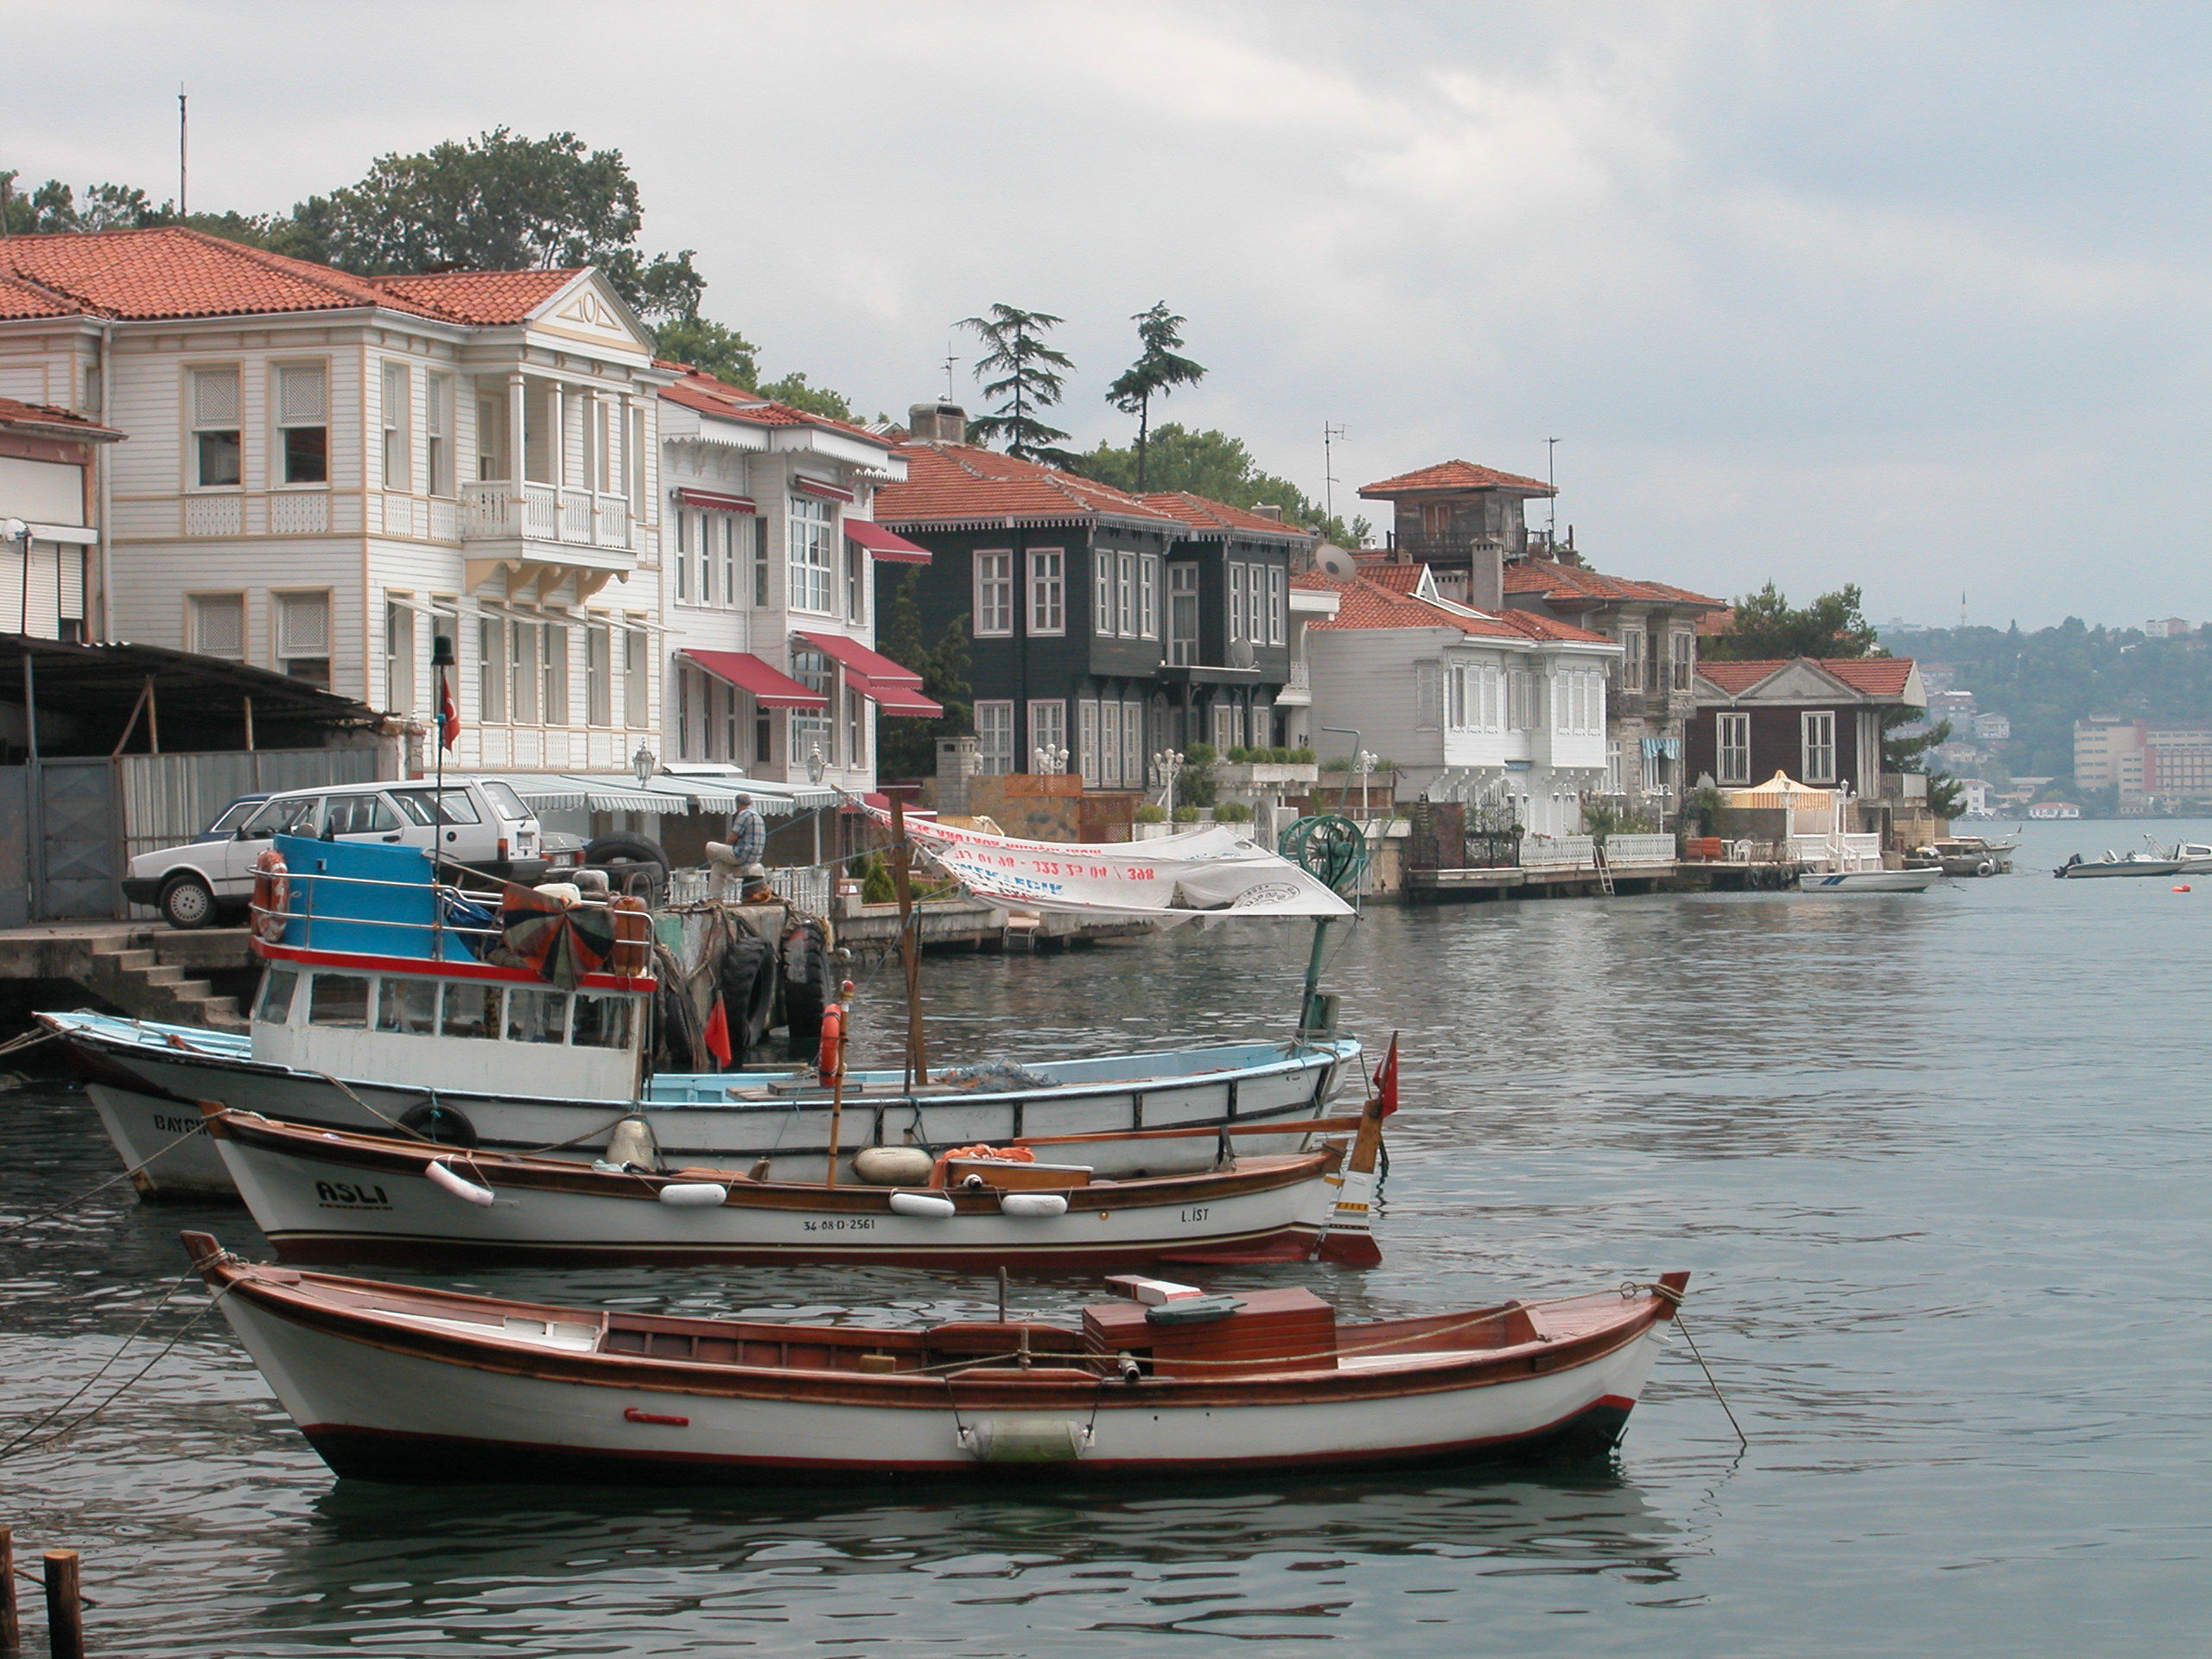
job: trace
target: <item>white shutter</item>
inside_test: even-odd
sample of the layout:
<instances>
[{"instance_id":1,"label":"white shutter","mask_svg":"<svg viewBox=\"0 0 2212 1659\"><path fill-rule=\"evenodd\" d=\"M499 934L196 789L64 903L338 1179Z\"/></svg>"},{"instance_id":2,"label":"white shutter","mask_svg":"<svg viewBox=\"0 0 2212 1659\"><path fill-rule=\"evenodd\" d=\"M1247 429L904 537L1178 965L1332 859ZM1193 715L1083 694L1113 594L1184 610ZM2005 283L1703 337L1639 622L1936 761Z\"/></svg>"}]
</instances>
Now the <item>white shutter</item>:
<instances>
[{"instance_id":1,"label":"white shutter","mask_svg":"<svg viewBox=\"0 0 2212 1659\"><path fill-rule=\"evenodd\" d=\"M239 385L238 372L233 368L194 370L193 378L194 426L203 428L226 428L237 426L239 417Z\"/></svg>"},{"instance_id":2,"label":"white shutter","mask_svg":"<svg viewBox=\"0 0 2212 1659\"><path fill-rule=\"evenodd\" d=\"M1146 761L1144 753L1144 706L1141 702L1125 703L1123 710L1123 775L1126 787L1138 789L1144 787L1146 775Z\"/></svg>"},{"instance_id":3,"label":"white shutter","mask_svg":"<svg viewBox=\"0 0 2212 1659\"><path fill-rule=\"evenodd\" d=\"M240 594L198 597L192 601L194 615L194 650L202 654L236 659L244 657L244 601Z\"/></svg>"},{"instance_id":4,"label":"white shutter","mask_svg":"<svg viewBox=\"0 0 2212 1659\"><path fill-rule=\"evenodd\" d=\"M276 655L280 658L319 657L329 655L329 596L326 594L279 594L278 603Z\"/></svg>"},{"instance_id":5,"label":"white shutter","mask_svg":"<svg viewBox=\"0 0 2212 1659\"><path fill-rule=\"evenodd\" d=\"M1416 729L1424 731L1437 730L1440 726L1440 669L1436 664L1421 664L1415 669L1416 712Z\"/></svg>"},{"instance_id":6,"label":"white shutter","mask_svg":"<svg viewBox=\"0 0 2212 1659\"><path fill-rule=\"evenodd\" d=\"M326 424L326 372L321 365L283 366L278 370L278 424L285 426L315 426Z\"/></svg>"},{"instance_id":7,"label":"white shutter","mask_svg":"<svg viewBox=\"0 0 2212 1659\"><path fill-rule=\"evenodd\" d=\"M1099 703L1094 700L1083 700L1077 703L1077 763L1084 785L1090 788L1100 787L1102 776L1099 751Z\"/></svg>"},{"instance_id":8,"label":"white shutter","mask_svg":"<svg viewBox=\"0 0 2212 1659\"><path fill-rule=\"evenodd\" d=\"M83 549L72 545L58 548L60 558L59 580L60 618L81 620L85 618L85 568L86 554Z\"/></svg>"}]
</instances>

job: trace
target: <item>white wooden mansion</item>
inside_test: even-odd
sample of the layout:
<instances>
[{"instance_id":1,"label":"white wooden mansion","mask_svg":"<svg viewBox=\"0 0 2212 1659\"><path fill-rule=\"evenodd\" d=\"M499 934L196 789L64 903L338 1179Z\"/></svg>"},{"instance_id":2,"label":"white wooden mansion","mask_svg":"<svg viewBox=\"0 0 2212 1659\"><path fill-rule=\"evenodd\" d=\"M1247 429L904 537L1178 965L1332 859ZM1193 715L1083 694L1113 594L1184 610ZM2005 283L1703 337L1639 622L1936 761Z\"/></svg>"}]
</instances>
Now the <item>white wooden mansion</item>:
<instances>
[{"instance_id":1,"label":"white wooden mansion","mask_svg":"<svg viewBox=\"0 0 2212 1659\"><path fill-rule=\"evenodd\" d=\"M1618 671L1623 648L1613 639L1527 611L1483 612L1442 598L1426 564L1369 569L1347 580L1313 571L1294 578L1295 586L1336 592L1341 598L1336 614L1309 622L1305 639L1314 702L1332 725L1357 728L1363 749L1397 764L1399 797L1511 804L1516 819L1535 836L1565 836L1581 832L1583 796L1602 791L1606 780L1609 675Z\"/></svg>"},{"instance_id":2,"label":"white wooden mansion","mask_svg":"<svg viewBox=\"0 0 2212 1659\"><path fill-rule=\"evenodd\" d=\"M803 777L816 751L836 782L871 785L875 709L925 714L918 678L873 655L872 560L924 556L865 524L872 488L901 472L887 443L655 362L649 334L595 270L528 270L362 278L181 229L0 238L0 396L71 411L121 431L96 480L96 523L105 533L87 572L87 627L94 636L177 647L270 668L432 726L436 699L429 668L437 636L451 641L463 734L449 763L462 768L622 772L641 748L665 760L734 760L761 778Z\"/></svg>"}]
</instances>

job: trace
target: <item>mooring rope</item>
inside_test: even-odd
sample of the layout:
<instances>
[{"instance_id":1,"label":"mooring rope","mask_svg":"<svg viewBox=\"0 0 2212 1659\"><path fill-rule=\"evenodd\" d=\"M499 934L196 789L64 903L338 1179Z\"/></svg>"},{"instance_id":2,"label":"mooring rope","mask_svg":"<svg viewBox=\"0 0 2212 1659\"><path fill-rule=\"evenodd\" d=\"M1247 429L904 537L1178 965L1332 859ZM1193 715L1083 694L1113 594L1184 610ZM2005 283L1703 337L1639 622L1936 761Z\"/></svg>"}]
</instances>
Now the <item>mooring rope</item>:
<instances>
[{"instance_id":1,"label":"mooring rope","mask_svg":"<svg viewBox=\"0 0 2212 1659\"><path fill-rule=\"evenodd\" d=\"M140 1173L185 1141L205 1132L206 1124L204 1120L160 1148L146 1159L58 1205L0 1225L1 1236L67 1211L108 1188Z\"/></svg>"},{"instance_id":2,"label":"mooring rope","mask_svg":"<svg viewBox=\"0 0 2212 1659\"><path fill-rule=\"evenodd\" d=\"M24 1449L38 1449L58 1443L92 1420L161 1361L192 1328L213 1309L230 1286L219 1292L171 1336L154 1357L92 1408L56 1433L28 1446L46 1427L75 1404L123 1356L179 1292L199 1279L197 1271L188 1271L176 1281L105 1362L70 1395L0 1448L0 1460Z\"/></svg>"}]
</instances>

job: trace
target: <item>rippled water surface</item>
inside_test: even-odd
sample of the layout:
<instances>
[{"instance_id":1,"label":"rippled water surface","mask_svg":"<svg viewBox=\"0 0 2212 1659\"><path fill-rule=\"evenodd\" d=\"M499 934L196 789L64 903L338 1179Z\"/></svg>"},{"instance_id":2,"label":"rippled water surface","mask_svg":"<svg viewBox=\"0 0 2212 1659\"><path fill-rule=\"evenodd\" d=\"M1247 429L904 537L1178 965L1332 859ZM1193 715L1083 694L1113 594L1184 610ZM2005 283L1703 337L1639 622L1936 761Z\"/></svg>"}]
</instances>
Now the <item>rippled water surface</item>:
<instances>
[{"instance_id":1,"label":"rippled water surface","mask_svg":"<svg viewBox=\"0 0 2212 1659\"><path fill-rule=\"evenodd\" d=\"M0 1459L0 1511L25 1548L84 1550L94 1651L106 1655L947 1655L1254 1653L1868 1655L2202 1652L2212 1606L2212 1414L2207 1050L2212 880L2056 883L2041 873L2072 848L2133 838L2124 825L2037 826L2015 878L1950 883L1923 897L1681 896L1370 912L1331 966L1357 1034L1408 1046L1378 1270L1242 1269L1214 1283L1310 1282L1352 1317L1600 1286L1678 1265L1695 1270L1688 1321L1752 1442L1745 1452L1680 1344L1663 1359L1615 1466L1077 1495L969 1490L731 1496L508 1487L435 1491L336 1483L299 1440L225 1329L206 1319L73 1438ZM1268 923L1061 957L931 959L927 981L937 1050L1037 1055L1281 1032L1304 957L1301 935ZM84 1404L135 1372L204 1304L175 1285L183 1224L258 1252L243 1211L138 1206L123 1188L0 1238L0 1443L116 1362ZM915 1320L988 1306L982 1281L891 1269L478 1273L460 1282L550 1299L822 1316L869 1306ZM0 1213L16 1217L82 1192L117 1167L87 1107L65 1087L5 1095ZM864 992L861 1044L887 1052L899 1017L887 974ZM1060 1311L1092 1294L1073 1281L1016 1286L1018 1307Z\"/></svg>"}]
</instances>

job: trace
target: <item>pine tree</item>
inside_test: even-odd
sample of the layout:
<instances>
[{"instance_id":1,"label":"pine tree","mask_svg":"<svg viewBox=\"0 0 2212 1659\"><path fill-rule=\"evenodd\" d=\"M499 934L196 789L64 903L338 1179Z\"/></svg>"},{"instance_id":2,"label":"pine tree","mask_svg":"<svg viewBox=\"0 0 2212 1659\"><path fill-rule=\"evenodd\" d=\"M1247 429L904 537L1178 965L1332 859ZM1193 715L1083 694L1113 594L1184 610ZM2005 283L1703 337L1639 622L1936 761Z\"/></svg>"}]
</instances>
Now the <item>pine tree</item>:
<instances>
[{"instance_id":1,"label":"pine tree","mask_svg":"<svg viewBox=\"0 0 2212 1659\"><path fill-rule=\"evenodd\" d=\"M1140 423L1136 445L1136 492L1146 490L1150 402L1155 396L1166 397L1178 385L1193 385L1205 377L1205 367L1176 352L1184 344L1180 330L1185 318L1170 313L1165 301L1133 317L1143 348L1137 360L1111 385L1106 397L1110 404L1126 413L1137 414Z\"/></svg>"},{"instance_id":2,"label":"pine tree","mask_svg":"<svg viewBox=\"0 0 2212 1659\"><path fill-rule=\"evenodd\" d=\"M1053 445L1071 435L1042 423L1034 413L1059 403L1064 391L1064 372L1073 369L1070 358L1044 343L1042 335L1064 320L1055 315L995 302L987 315L963 319L957 326L973 330L988 348L973 371L987 397L1002 399L995 411L970 421L969 432L984 442L1002 439L1006 453L1020 459L1065 467L1073 458Z\"/></svg>"}]
</instances>

